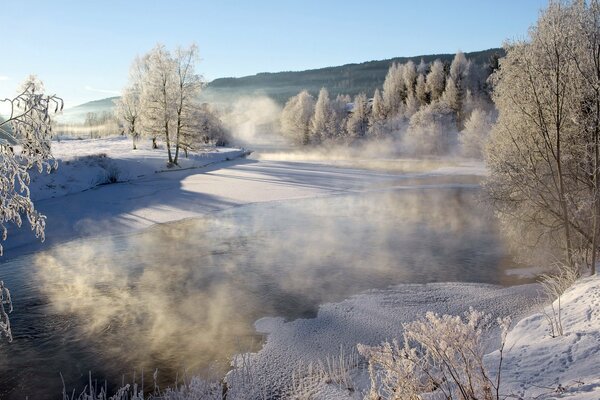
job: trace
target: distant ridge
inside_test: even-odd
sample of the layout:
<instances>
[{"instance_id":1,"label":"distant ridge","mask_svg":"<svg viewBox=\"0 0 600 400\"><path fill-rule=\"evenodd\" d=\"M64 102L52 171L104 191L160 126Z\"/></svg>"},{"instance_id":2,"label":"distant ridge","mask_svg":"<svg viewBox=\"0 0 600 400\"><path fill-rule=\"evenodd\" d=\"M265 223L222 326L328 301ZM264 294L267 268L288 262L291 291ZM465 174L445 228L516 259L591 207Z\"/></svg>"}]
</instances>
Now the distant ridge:
<instances>
[{"instance_id":1,"label":"distant ridge","mask_svg":"<svg viewBox=\"0 0 600 400\"><path fill-rule=\"evenodd\" d=\"M120 97L116 96L113 97L87 102L64 110L62 114L57 117L57 121L61 123L83 123L88 113L102 114L104 112L113 112L114 108L114 101Z\"/></svg>"},{"instance_id":2,"label":"distant ridge","mask_svg":"<svg viewBox=\"0 0 600 400\"><path fill-rule=\"evenodd\" d=\"M220 78L209 82L203 91L201 97L203 101L215 103L229 103L242 96L251 96L262 95L267 96L282 104L290 97L305 89L316 95L321 87L326 87L332 97L342 94L355 95L363 91L370 96L377 87L381 87L390 65L394 62L405 63L411 60L419 65L421 59L429 63L438 58L449 66L455 54L442 54L422 55L410 57L397 57L384 60L377 60L301 71L265 72L254 75L236 78ZM117 96L85 103L66 110L58 121L68 123L83 123L88 112L100 113L114 110L113 100L118 98ZM492 56L504 57L505 53L502 48L494 48L480 51L465 53L468 59L477 64L482 65L488 64Z\"/></svg>"},{"instance_id":3,"label":"distant ridge","mask_svg":"<svg viewBox=\"0 0 600 400\"><path fill-rule=\"evenodd\" d=\"M283 104L290 97L305 89L313 94L317 94L321 87L326 87L332 96L339 94L348 94L353 96L361 92L371 95L377 87L381 87L390 65L394 62L405 63L411 60L418 65L422 59L428 63L438 59L449 65L456 54L443 54L422 55L410 57L397 57L384 60L370 61L302 71L288 71L272 73L260 73L255 75L237 78L222 78L216 79L209 83L204 92L204 96L207 101L223 101L232 96L264 94ZM502 48L493 48L487 50L465 53L468 59L477 64L482 65L488 64L492 56L496 55L502 57L505 53Z\"/></svg>"}]
</instances>

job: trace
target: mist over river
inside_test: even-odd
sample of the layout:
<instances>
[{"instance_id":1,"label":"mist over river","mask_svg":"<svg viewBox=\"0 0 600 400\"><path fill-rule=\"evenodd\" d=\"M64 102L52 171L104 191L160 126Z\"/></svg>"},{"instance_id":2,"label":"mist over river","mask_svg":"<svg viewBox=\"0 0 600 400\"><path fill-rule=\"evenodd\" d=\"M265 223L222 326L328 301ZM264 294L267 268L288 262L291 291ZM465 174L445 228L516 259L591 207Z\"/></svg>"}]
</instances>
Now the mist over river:
<instances>
[{"instance_id":1,"label":"mist over river","mask_svg":"<svg viewBox=\"0 0 600 400\"><path fill-rule=\"evenodd\" d=\"M134 234L83 239L1 263L0 274L12 291L15 311L11 316L14 343L0 343L0 398L57 398L63 389L59 372L63 375L68 390L81 391L88 381L88 371L111 388L143 372L148 383L157 368L161 388L186 375L220 376L228 368L231 355L260 348L263 337L256 334L253 323L264 316L282 316L289 320L314 316L320 304L339 301L370 289L405 283L461 281L511 285L526 282L504 272L515 264L501 239L491 213L479 203L479 176L447 176L402 177L365 190L307 198L242 205L179 222L157 225ZM349 166L335 167L341 171Z\"/></svg>"}]
</instances>

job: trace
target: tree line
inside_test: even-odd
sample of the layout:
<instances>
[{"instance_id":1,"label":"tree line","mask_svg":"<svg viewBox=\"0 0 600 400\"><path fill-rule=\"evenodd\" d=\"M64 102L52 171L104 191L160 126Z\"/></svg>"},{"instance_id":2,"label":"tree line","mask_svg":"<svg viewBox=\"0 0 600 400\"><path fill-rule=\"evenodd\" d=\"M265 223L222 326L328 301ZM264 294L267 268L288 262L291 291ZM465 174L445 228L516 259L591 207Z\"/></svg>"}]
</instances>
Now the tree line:
<instances>
[{"instance_id":1,"label":"tree line","mask_svg":"<svg viewBox=\"0 0 600 400\"><path fill-rule=\"evenodd\" d=\"M453 150L458 143L466 156L481 157L484 140L495 118L494 108L490 96L489 76L498 67L498 57L492 57L486 65L473 64L462 52L458 52L450 64L446 64L438 59L429 64L422 61L417 65L412 61L403 64L393 63L390 67L382 87L376 89L370 99L364 92L351 99L348 95L340 95L331 100L326 88L321 89L316 100L306 89L288 100L281 114L281 127L284 134L300 145L320 145L326 143L354 143L361 140L390 138L401 139L407 152L419 154L445 154Z\"/></svg>"}]
</instances>

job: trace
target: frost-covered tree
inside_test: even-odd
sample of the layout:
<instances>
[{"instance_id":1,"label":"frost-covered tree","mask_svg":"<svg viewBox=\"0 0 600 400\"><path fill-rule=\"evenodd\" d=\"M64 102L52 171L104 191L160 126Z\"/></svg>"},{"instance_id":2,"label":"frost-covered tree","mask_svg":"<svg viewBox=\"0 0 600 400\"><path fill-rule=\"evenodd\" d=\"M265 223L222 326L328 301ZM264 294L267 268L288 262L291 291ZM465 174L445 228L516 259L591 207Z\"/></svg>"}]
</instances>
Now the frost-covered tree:
<instances>
[{"instance_id":1,"label":"frost-covered tree","mask_svg":"<svg viewBox=\"0 0 600 400\"><path fill-rule=\"evenodd\" d=\"M407 91L404 76L404 65L393 63L389 69L383 84L383 89L382 96L385 107L386 117L392 117L399 113L407 95Z\"/></svg>"},{"instance_id":2,"label":"frost-covered tree","mask_svg":"<svg viewBox=\"0 0 600 400\"><path fill-rule=\"evenodd\" d=\"M372 119L375 121L382 121L385 117L385 112L383 99L380 90L377 88L374 93L372 107Z\"/></svg>"},{"instance_id":3,"label":"frost-covered tree","mask_svg":"<svg viewBox=\"0 0 600 400\"><path fill-rule=\"evenodd\" d=\"M376 137L384 135L383 128L385 121L385 112L383 100L381 93L377 88L374 93L371 110L369 124L369 136Z\"/></svg>"},{"instance_id":4,"label":"frost-covered tree","mask_svg":"<svg viewBox=\"0 0 600 400\"><path fill-rule=\"evenodd\" d=\"M322 88L319 93L315 106L315 111L310 123L310 142L316 144L317 144L323 141L332 139L336 133L336 124L334 112L327 89Z\"/></svg>"},{"instance_id":5,"label":"frost-covered tree","mask_svg":"<svg viewBox=\"0 0 600 400\"><path fill-rule=\"evenodd\" d=\"M295 143L305 145L310 144L310 122L314 113L315 105L315 100L305 89L297 95L290 98L287 102L281 114L281 124L283 132L286 135Z\"/></svg>"},{"instance_id":6,"label":"frost-covered tree","mask_svg":"<svg viewBox=\"0 0 600 400\"><path fill-rule=\"evenodd\" d=\"M202 147L207 145L224 146L228 144L230 140L230 133L223 123L216 110L207 103L203 103L198 107L194 108L192 117L190 120L192 124L184 130L180 142L180 148L185 152L185 156L188 157L188 151L198 150Z\"/></svg>"},{"instance_id":7,"label":"frost-covered tree","mask_svg":"<svg viewBox=\"0 0 600 400\"><path fill-rule=\"evenodd\" d=\"M152 136L162 138L166 143L169 164L173 163L172 149L173 131L173 127L175 115L174 76L173 77L174 66L172 58L169 52L164 45L159 44L145 56L147 64L147 72L143 75L140 102L142 111L141 118L142 129L147 132Z\"/></svg>"},{"instance_id":8,"label":"frost-covered tree","mask_svg":"<svg viewBox=\"0 0 600 400\"><path fill-rule=\"evenodd\" d=\"M429 71L429 64L424 61L424 59L421 59L419 64L417 67L417 73L420 75L427 75L427 74Z\"/></svg>"},{"instance_id":9,"label":"frost-covered tree","mask_svg":"<svg viewBox=\"0 0 600 400\"><path fill-rule=\"evenodd\" d=\"M447 81L445 90L443 95L443 99L456 114L457 123L459 131L462 128L465 115L464 110L464 104L465 98L469 85L468 81L471 64L466 58L464 54L460 51L456 53L456 54L450 67L450 73Z\"/></svg>"},{"instance_id":10,"label":"frost-covered tree","mask_svg":"<svg viewBox=\"0 0 600 400\"><path fill-rule=\"evenodd\" d=\"M466 157L477 158L479 159L483 157L483 152L488 136L492 129L494 121L492 114L480 109L475 109L470 115L468 120L466 121L464 130L459 133L459 140L461 148L461 154Z\"/></svg>"},{"instance_id":11,"label":"frost-covered tree","mask_svg":"<svg viewBox=\"0 0 600 400\"><path fill-rule=\"evenodd\" d=\"M36 237L44 239L46 217L38 213L31 200L28 186L30 182L29 171L34 168L41 172L45 171L50 172L56 165L50 154L50 141L52 133L52 114L63 109L63 101L55 95L45 95L42 83L33 75L25 81L16 97L0 100L8 105L9 113L6 119L0 120L0 228L2 232L2 240L6 240L8 232L7 223L21 227L24 218L28 220L30 226ZM8 314L12 310L10 295L3 282L0 280L0 336L4 335L12 340ZM0 256L3 249L0 243Z\"/></svg>"},{"instance_id":12,"label":"frost-covered tree","mask_svg":"<svg viewBox=\"0 0 600 400\"><path fill-rule=\"evenodd\" d=\"M356 95L352 106L352 110L347 120L346 127L347 133L350 140L364 137L366 135L369 124L369 110L367 98L364 93Z\"/></svg>"},{"instance_id":13,"label":"frost-covered tree","mask_svg":"<svg viewBox=\"0 0 600 400\"><path fill-rule=\"evenodd\" d=\"M578 123L582 104L582 87L577 66L571 52L581 38L574 35L572 14L564 3L552 2L540 16L535 28L530 30L529 40L511 43L494 77L494 100L499 113L498 122L492 132L486 155L491 174L486 186L489 197L493 203L506 229L518 244L538 248L540 243L547 242L554 248L563 249L563 261L571 267L573 263L574 247L582 241L587 241L590 236L580 215L587 207L582 208L572 199L584 198L587 191L579 188L579 179L586 179L584 174L578 173L582 149L581 140L585 138Z\"/></svg>"},{"instance_id":14,"label":"frost-covered tree","mask_svg":"<svg viewBox=\"0 0 600 400\"><path fill-rule=\"evenodd\" d=\"M198 99L202 86L202 78L195 70L198 57L196 45L192 45L188 48L178 47L172 55L165 46L159 44L143 58L145 65L141 79L141 87L140 106L142 110L141 119L143 129L152 136L162 138L165 142L167 150L169 164L177 165L182 139L194 134L197 121L194 120L200 106Z\"/></svg>"},{"instance_id":15,"label":"frost-covered tree","mask_svg":"<svg viewBox=\"0 0 600 400\"><path fill-rule=\"evenodd\" d=\"M443 63L438 59L436 59L431 66L431 69L427 76L426 80L429 93L431 97L431 101L435 101L439 99L442 95L444 91L446 84L446 76Z\"/></svg>"},{"instance_id":16,"label":"frost-covered tree","mask_svg":"<svg viewBox=\"0 0 600 400\"><path fill-rule=\"evenodd\" d=\"M140 105L140 93L139 88L132 86L128 86L123 91L120 97L115 100L115 110L116 116L119 121L132 139L132 146L135 151L136 147L136 144L140 136L139 121L139 117L141 112Z\"/></svg>"},{"instance_id":17,"label":"frost-covered tree","mask_svg":"<svg viewBox=\"0 0 600 400\"><path fill-rule=\"evenodd\" d=\"M404 84L406 88L407 97L414 94L414 90L418 73L417 74L417 69L413 61L409 60L404 66L403 74Z\"/></svg>"},{"instance_id":18,"label":"frost-covered tree","mask_svg":"<svg viewBox=\"0 0 600 400\"><path fill-rule=\"evenodd\" d=\"M426 80L424 74L420 74L417 78L415 89L415 96L419 102L421 106L425 105L429 103L429 95Z\"/></svg>"},{"instance_id":19,"label":"frost-covered tree","mask_svg":"<svg viewBox=\"0 0 600 400\"><path fill-rule=\"evenodd\" d=\"M175 123L175 152L173 163L177 165L181 140L185 137L189 137L195 135L197 131L196 126L197 123L196 118L200 105L198 100L203 84L202 76L196 73L196 64L199 59L197 46L193 44L188 48L179 47L175 50L173 62L174 72Z\"/></svg>"},{"instance_id":20,"label":"frost-covered tree","mask_svg":"<svg viewBox=\"0 0 600 400\"><path fill-rule=\"evenodd\" d=\"M132 146L135 151L137 143L141 135L141 116L142 112L141 101L143 80L148 71L148 57L136 57L130 68L129 75L129 82L123 91L120 98L115 100L115 113L119 122L124 128L132 139ZM157 148L156 143L156 135L153 136L153 148Z\"/></svg>"}]
</instances>

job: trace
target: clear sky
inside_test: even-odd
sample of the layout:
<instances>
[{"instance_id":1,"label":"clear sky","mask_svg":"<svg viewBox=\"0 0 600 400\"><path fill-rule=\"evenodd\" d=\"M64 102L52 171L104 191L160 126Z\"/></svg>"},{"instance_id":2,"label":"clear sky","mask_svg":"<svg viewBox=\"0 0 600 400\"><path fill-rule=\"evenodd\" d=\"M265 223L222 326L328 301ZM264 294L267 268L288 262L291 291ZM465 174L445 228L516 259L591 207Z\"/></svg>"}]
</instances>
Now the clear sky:
<instances>
[{"instance_id":1,"label":"clear sky","mask_svg":"<svg viewBox=\"0 0 600 400\"><path fill-rule=\"evenodd\" d=\"M160 42L170 47L197 42L202 59L198 69L208 80L229 76L242 76L268 71L299 70L401 56L480 50L500 46L504 40L525 37L528 27L536 21L539 10L547 4L547 0L392 0L388 1L366 0L268 0L233 1L229 0L198 1L186 0L0 0L0 44L2 48L0 67L0 97L12 95L21 81L29 74L34 73L45 82L47 90L62 96L68 107L92 100L113 96L126 84L129 66L134 56L144 53Z\"/></svg>"}]
</instances>

